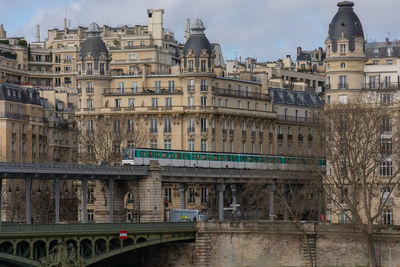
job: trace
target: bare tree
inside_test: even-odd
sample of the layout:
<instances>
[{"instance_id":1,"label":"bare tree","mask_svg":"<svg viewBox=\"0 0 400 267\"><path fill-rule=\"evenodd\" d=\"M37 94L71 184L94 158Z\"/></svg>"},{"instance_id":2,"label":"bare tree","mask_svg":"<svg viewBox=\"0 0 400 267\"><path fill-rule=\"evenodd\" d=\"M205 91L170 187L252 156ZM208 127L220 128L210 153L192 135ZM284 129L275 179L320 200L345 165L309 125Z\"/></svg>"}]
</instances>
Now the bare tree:
<instances>
[{"instance_id":1,"label":"bare tree","mask_svg":"<svg viewBox=\"0 0 400 267\"><path fill-rule=\"evenodd\" d=\"M399 184L399 135L398 123L393 124L393 108L380 101L357 101L346 104L340 104L327 106L325 111L326 121L326 143L327 171L324 177L324 186L327 199L327 208L333 219L337 218L341 221L349 223L364 236L368 248L369 258L369 266L376 266L376 258L374 242L375 230L374 225L391 224L392 216L382 217L383 213L389 211L394 187Z\"/></svg>"},{"instance_id":2,"label":"bare tree","mask_svg":"<svg viewBox=\"0 0 400 267\"><path fill-rule=\"evenodd\" d=\"M265 218L273 219L284 220L294 225L301 234L305 245L310 267L315 266L315 259L312 253L312 246L310 239L304 226L304 221L317 221L321 207L321 176L310 175L308 179L273 179L266 181L252 181L245 186L245 193L248 198L248 210L257 211L257 218L267 219ZM273 201L274 215L270 213L269 207Z\"/></svg>"},{"instance_id":3,"label":"bare tree","mask_svg":"<svg viewBox=\"0 0 400 267\"><path fill-rule=\"evenodd\" d=\"M106 163L107 164L120 164L122 159L121 154L122 149L127 146L136 147L142 147L146 145L150 137L149 129L143 125L143 123L131 120L127 120L126 117L116 116L112 116L108 117L103 117L99 118L94 121L95 124L93 128L86 128L86 130L81 130L79 137L79 153L80 161L85 163L96 164Z\"/></svg>"}]
</instances>

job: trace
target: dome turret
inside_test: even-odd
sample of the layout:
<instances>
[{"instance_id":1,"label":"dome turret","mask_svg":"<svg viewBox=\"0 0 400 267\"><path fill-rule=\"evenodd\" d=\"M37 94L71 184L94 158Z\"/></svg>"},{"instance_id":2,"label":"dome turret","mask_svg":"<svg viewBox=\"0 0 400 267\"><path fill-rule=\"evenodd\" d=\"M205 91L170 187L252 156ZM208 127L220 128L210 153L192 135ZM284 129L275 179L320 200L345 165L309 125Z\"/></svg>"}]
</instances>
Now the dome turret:
<instances>
[{"instance_id":1,"label":"dome turret","mask_svg":"<svg viewBox=\"0 0 400 267\"><path fill-rule=\"evenodd\" d=\"M337 6L339 7L338 11L329 25L329 32L328 39L331 39L334 43L337 39L344 38L348 39L351 41L358 37L364 39L364 35L362 26L360 21L358 17L353 10L354 3L349 1L338 2Z\"/></svg>"},{"instance_id":2,"label":"dome turret","mask_svg":"<svg viewBox=\"0 0 400 267\"><path fill-rule=\"evenodd\" d=\"M101 38L100 35L100 28L95 22L91 23L87 31L87 39L83 44L80 51L80 56L84 59L87 55L91 55L94 59L98 59L103 53L108 59L108 50Z\"/></svg>"},{"instance_id":3,"label":"dome turret","mask_svg":"<svg viewBox=\"0 0 400 267\"><path fill-rule=\"evenodd\" d=\"M204 33L205 28L202 21L199 19L195 19L192 25L191 29L191 33L189 38L186 42L183 49L183 54L186 56L190 48L195 56L199 56L202 52L203 48L209 56L210 55L212 54L212 48L210 43Z\"/></svg>"}]
</instances>

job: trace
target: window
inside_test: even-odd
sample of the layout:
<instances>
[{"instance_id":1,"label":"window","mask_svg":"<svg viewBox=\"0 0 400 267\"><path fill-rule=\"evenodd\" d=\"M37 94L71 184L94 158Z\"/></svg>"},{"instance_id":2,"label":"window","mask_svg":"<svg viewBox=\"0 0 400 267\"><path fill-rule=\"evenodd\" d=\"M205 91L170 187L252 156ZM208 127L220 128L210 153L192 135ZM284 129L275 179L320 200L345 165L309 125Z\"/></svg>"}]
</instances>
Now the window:
<instances>
[{"instance_id":1,"label":"window","mask_svg":"<svg viewBox=\"0 0 400 267\"><path fill-rule=\"evenodd\" d=\"M189 188L189 196L188 203L193 204L195 201L195 189L193 188Z\"/></svg>"},{"instance_id":2,"label":"window","mask_svg":"<svg viewBox=\"0 0 400 267\"><path fill-rule=\"evenodd\" d=\"M67 84L71 84L72 82L71 78L69 77L65 77L64 79L64 83Z\"/></svg>"},{"instance_id":3,"label":"window","mask_svg":"<svg viewBox=\"0 0 400 267\"><path fill-rule=\"evenodd\" d=\"M241 101L238 101L237 104L237 106L240 110L241 106Z\"/></svg>"},{"instance_id":4,"label":"window","mask_svg":"<svg viewBox=\"0 0 400 267\"><path fill-rule=\"evenodd\" d=\"M151 119L150 124L150 132L154 134L155 133L157 133L157 119Z\"/></svg>"},{"instance_id":5,"label":"window","mask_svg":"<svg viewBox=\"0 0 400 267\"><path fill-rule=\"evenodd\" d=\"M155 81L154 85L155 89L155 92L158 93L160 92L161 86L161 81Z\"/></svg>"},{"instance_id":6,"label":"window","mask_svg":"<svg viewBox=\"0 0 400 267\"><path fill-rule=\"evenodd\" d=\"M339 223L347 223L349 222L348 211L346 210L347 211L342 211L339 215Z\"/></svg>"},{"instance_id":7,"label":"window","mask_svg":"<svg viewBox=\"0 0 400 267\"><path fill-rule=\"evenodd\" d=\"M393 210L391 209L386 209L382 210L382 223L386 225L392 225L393 223Z\"/></svg>"},{"instance_id":8,"label":"window","mask_svg":"<svg viewBox=\"0 0 400 267\"><path fill-rule=\"evenodd\" d=\"M245 153L245 142L243 139L242 144L242 153Z\"/></svg>"},{"instance_id":9,"label":"window","mask_svg":"<svg viewBox=\"0 0 400 267\"><path fill-rule=\"evenodd\" d=\"M380 175L383 176L391 176L392 174L392 163L391 159L387 159L383 161L382 161L380 165Z\"/></svg>"},{"instance_id":10,"label":"window","mask_svg":"<svg viewBox=\"0 0 400 267\"><path fill-rule=\"evenodd\" d=\"M369 76L369 88L371 89L375 89L377 87L376 80L376 76Z\"/></svg>"},{"instance_id":11,"label":"window","mask_svg":"<svg viewBox=\"0 0 400 267\"><path fill-rule=\"evenodd\" d=\"M373 65L378 65L379 64L379 60L373 60Z\"/></svg>"},{"instance_id":12,"label":"window","mask_svg":"<svg viewBox=\"0 0 400 267\"><path fill-rule=\"evenodd\" d=\"M115 106L116 108L120 108L121 106L121 99L115 99Z\"/></svg>"},{"instance_id":13,"label":"window","mask_svg":"<svg viewBox=\"0 0 400 267\"><path fill-rule=\"evenodd\" d=\"M194 139L189 139L188 142L188 150L190 151L194 151L195 149L195 144Z\"/></svg>"},{"instance_id":14,"label":"window","mask_svg":"<svg viewBox=\"0 0 400 267\"><path fill-rule=\"evenodd\" d=\"M86 92L89 93L93 93L93 82L87 82L87 87Z\"/></svg>"},{"instance_id":15,"label":"window","mask_svg":"<svg viewBox=\"0 0 400 267\"><path fill-rule=\"evenodd\" d=\"M140 42L140 46L143 46L141 47L145 46L145 42L143 41L142 41Z\"/></svg>"},{"instance_id":16,"label":"window","mask_svg":"<svg viewBox=\"0 0 400 267\"><path fill-rule=\"evenodd\" d=\"M330 104L331 102L331 96L327 96L327 104Z\"/></svg>"},{"instance_id":17,"label":"window","mask_svg":"<svg viewBox=\"0 0 400 267\"><path fill-rule=\"evenodd\" d=\"M201 151L205 151L203 152L207 151L207 139L201 139Z\"/></svg>"},{"instance_id":18,"label":"window","mask_svg":"<svg viewBox=\"0 0 400 267\"><path fill-rule=\"evenodd\" d=\"M87 63L87 74L92 74L92 63Z\"/></svg>"},{"instance_id":19,"label":"window","mask_svg":"<svg viewBox=\"0 0 400 267\"><path fill-rule=\"evenodd\" d=\"M189 119L188 120L188 133L194 133L195 131L194 120L195 119L191 118Z\"/></svg>"},{"instance_id":20,"label":"window","mask_svg":"<svg viewBox=\"0 0 400 267\"><path fill-rule=\"evenodd\" d=\"M383 94L381 94L380 97L381 102L388 103L392 102L393 100L393 94L389 94L385 93Z\"/></svg>"},{"instance_id":21,"label":"window","mask_svg":"<svg viewBox=\"0 0 400 267\"><path fill-rule=\"evenodd\" d=\"M225 99L225 107L228 108L229 106L229 99Z\"/></svg>"},{"instance_id":22,"label":"window","mask_svg":"<svg viewBox=\"0 0 400 267\"><path fill-rule=\"evenodd\" d=\"M229 145L229 152L233 152L233 142L234 141L230 140Z\"/></svg>"},{"instance_id":23,"label":"window","mask_svg":"<svg viewBox=\"0 0 400 267\"><path fill-rule=\"evenodd\" d=\"M393 48L392 47L388 47L387 50L387 56L390 57L392 56L393 52Z\"/></svg>"},{"instance_id":24,"label":"window","mask_svg":"<svg viewBox=\"0 0 400 267\"><path fill-rule=\"evenodd\" d=\"M170 97L166 97L165 100L165 106L168 107L172 107L172 98Z\"/></svg>"},{"instance_id":25,"label":"window","mask_svg":"<svg viewBox=\"0 0 400 267\"><path fill-rule=\"evenodd\" d=\"M89 209L88 211L87 209L87 221L89 222L93 222L94 220L94 211L93 209Z\"/></svg>"},{"instance_id":26,"label":"window","mask_svg":"<svg viewBox=\"0 0 400 267\"><path fill-rule=\"evenodd\" d=\"M225 138L222 142L222 152L226 152L226 141Z\"/></svg>"},{"instance_id":27,"label":"window","mask_svg":"<svg viewBox=\"0 0 400 267\"><path fill-rule=\"evenodd\" d=\"M386 60L386 64L388 65L392 65L393 63L394 62L390 59L391 60Z\"/></svg>"},{"instance_id":28,"label":"window","mask_svg":"<svg viewBox=\"0 0 400 267\"><path fill-rule=\"evenodd\" d=\"M201 81L201 86L200 90L203 91L207 91L207 80L203 79Z\"/></svg>"},{"instance_id":29,"label":"window","mask_svg":"<svg viewBox=\"0 0 400 267\"><path fill-rule=\"evenodd\" d=\"M218 107L221 107L222 105L222 100L220 97L218 100Z\"/></svg>"},{"instance_id":30,"label":"window","mask_svg":"<svg viewBox=\"0 0 400 267\"><path fill-rule=\"evenodd\" d=\"M384 89L390 89L391 87L391 76L385 76L384 79Z\"/></svg>"},{"instance_id":31,"label":"window","mask_svg":"<svg viewBox=\"0 0 400 267\"><path fill-rule=\"evenodd\" d=\"M93 121L91 120L87 120L87 124L86 125L87 131L91 132L93 129Z\"/></svg>"},{"instance_id":32,"label":"window","mask_svg":"<svg viewBox=\"0 0 400 267\"><path fill-rule=\"evenodd\" d=\"M188 72L193 72L193 60L189 60L188 63Z\"/></svg>"},{"instance_id":33,"label":"window","mask_svg":"<svg viewBox=\"0 0 400 267\"><path fill-rule=\"evenodd\" d=\"M171 80L173 81L168 81L168 86L169 92L174 92L175 88L175 81Z\"/></svg>"},{"instance_id":34,"label":"window","mask_svg":"<svg viewBox=\"0 0 400 267\"><path fill-rule=\"evenodd\" d=\"M105 71L104 70L104 63L100 63L100 74L103 75L104 75Z\"/></svg>"},{"instance_id":35,"label":"window","mask_svg":"<svg viewBox=\"0 0 400 267\"><path fill-rule=\"evenodd\" d=\"M171 120L170 118L166 118L165 120L164 118L164 133L171 133Z\"/></svg>"},{"instance_id":36,"label":"window","mask_svg":"<svg viewBox=\"0 0 400 267\"><path fill-rule=\"evenodd\" d=\"M201 118L201 132L203 133L207 133L207 119L205 118Z\"/></svg>"},{"instance_id":37,"label":"window","mask_svg":"<svg viewBox=\"0 0 400 267\"><path fill-rule=\"evenodd\" d=\"M135 93L133 94L138 93L138 82L133 82L132 85L132 92Z\"/></svg>"},{"instance_id":38,"label":"window","mask_svg":"<svg viewBox=\"0 0 400 267\"><path fill-rule=\"evenodd\" d=\"M152 107L157 107L158 105L158 98L152 98L151 101L152 99L151 104L152 102Z\"/></svg>"},{"instance_id":39,"label":"window","mask_svg":"<svg viewBox=\"0 0 400 267\"><path fill-rule=\"evenodd\" d=\"M346 66L346 65L343 61L340 66L342 67L340 68L345 68Z\"/></svg>"},{"instance_id":40,"label":"window","mask_svg":"<svg viewBox=\"0 0 400 267\"><path fill-rule=\"evenodd\" d=\"M169 149L170 151L171 147L171 140L167 139L165 139L164 142L164 149Z\"/></svg>"},{"instance_id":41,"label":"window","mask_svg":"<svg viewBox=\"0 0 400 267\"><path fill-rule=\"evenodd\" d=\"M65 63L68 63L72 61L72 55L71 54L67 54L65 57Z\"/></svg>"},{"instance_id":42,"label":"window","mask_svg":"<svg viewBox=\"0 0 400 267\"><path fill-rule=\"evenodd\" d=\"M115 120L114 123L114 133L120 133L120 120Z\"/></svg>"},{"instance_id":43,"label":"window","mask_svg":"<svg viewBox=\"0 0 400 267\"><path fill-rule=\"evenodd\" d=\"M347 89L347 76L343 75L339 76L339 89Z\"/></svg>"},{"instance_id":44,"label":"window","mask_svg":"<svg viewBox=\"0 0 400 267\"><path fill-rule=\"evenodd\" d=\"M165 191L164 197L165 201L168 201L168 203L171 203L172 199L171 188L165 188L165 189L164 193Z\"/></svg>"},{"instance_id":45,"label":"window","mask_svg":"<svg viewBox=\"0 0 400 267\"><path fill-rule=\"evenodd\" d=\"M201 203L207 203L208 201L208 189L206 188L201 188Z\"/></svg>"},{"instance_id":46,"label":"window","mask_svg":"<svg viewBox=\"0 0 400 267\"><path fill-rule=\"evenodd\" d=\"M194 105L194 97L188 97L188 105L189 107L193 107Z\"/></svg>"},{"instance_id":47,"label":"window","mask_svg":"<svg viewBox=\"0 0 400 267\"><path fill-rule=\"evenodd\" d=\"M340 47L340 53L345 53L346 51L346 45L345 44L341 44Z\"/></svg>"},{"instance_id":48,"label":"window","mask_svg":"<svg viewBox=\"0 0 400 267\"><path fill-rule=\"evenodd\" d=\"M128 119L127 122L128 127L127 129L128 133L133 133L134 131L134 120L132 119Z\"/></svg>"},{"instance_id":49,"label":"window","mask_svg":"<svg viewBox=\"0 0 400 267\"><path fill-rule=\"evenodd\" d=\"M381 189L381 193L380 197L382 201L382 204L392 204L393 202L393 193L391 189L389 188L383 188L385 189Z\"/></svg>"},{"instance_id":50,"label":"window","mask_svg":"<svg viewBox=\"0 0 400 267\"><path fill-rule=\"evenodd\" d=\"M339 102L342 104L347 104L347 95L339 95Z\"/></svg>"},{"instance_id":51,"label":"window","mask_svg":"<svg viewBox=\"0 0 400 267\"><path fill-rule=\"evenodd\" d=\"M91 99L87 99L87 106L86 104L87 108L93 108L93 100Z\"/></svg>"},{"instance_id":52,"label":"window","mask_svg":"<svg viewBox=\"0 0 400 267\"><path fill-rule=\"evenodd\" d=\"M124 94L124 82L119 82L118 85L118 90L120 94Z\"/></svg>"},{"instance_id":53,"label":"window","mask_svg":"<svg viewBox=\"0 0 400 267\"><path fill-rule=\"evenodd\" d=\"M152 139L151 141L150 139L150 148L155 149L157 149L157 140Z\"/></svg>"},{"instance_id":54,"label":"window","mask_svg":"<svg viewBox=\"0 0 400 267\"><path fill-rule=\"evenodd\" d=\"M391 132L392 130L392 121L390 117L388 116L384 116L382 119L382 130L385 132Z\"/></svg>"},{"instance_id":55,"label":"window","mask_svg":"<svg viewBox=\"0 0 400 267\"><path fill-rule=\"evenodd\" d=\"M133 98L129 98L128 101L128 106L132 108L133 107L135 106L135 99Z\"/></svg>"},{"instance_id":56,"label":"window","mask_svg":"<svg viewBox=\"0 0 400 267\"><path fill-rule=\"evenodd\" d=\"M201 97L201 106L206 106L207 104L207 97Z\"/></svg>"},{"instance_id":57,"label":"window","mask_svg":"<svg viewBox=\"0 0 400 267\"><path fill-rule=\"evenodd\" d=\"M206 60L201 60L201 72L206 72Z\"/></svg>"}]
</instances>

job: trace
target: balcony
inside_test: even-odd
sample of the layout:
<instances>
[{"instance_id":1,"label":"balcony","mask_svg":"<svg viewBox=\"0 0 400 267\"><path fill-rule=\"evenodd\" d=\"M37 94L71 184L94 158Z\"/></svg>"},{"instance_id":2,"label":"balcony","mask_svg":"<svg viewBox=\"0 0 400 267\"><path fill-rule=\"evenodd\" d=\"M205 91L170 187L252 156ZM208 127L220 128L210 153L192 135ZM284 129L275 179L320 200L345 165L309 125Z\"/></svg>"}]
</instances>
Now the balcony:
<instances>
[{"instance_id":1,"label":"balcony","mask_svg":"<svg viewBox=\"0 0 400 267\"><path fill-rule=\"evenodd\" d=\"M303 136L304 135L300 134L298 136L298 141L301 142L303 141Z\"/></svg>"},{"instance_id":2,"label":"balcony","mask_svg":"<svg viewBox=\"0 0 400 267\"><path fill-rule=\"evenodd\" d=\"M278 135L277 133L277 139L279 140L283 140L283 134L279 133Z\"/></svg>"},{"instance_id":3,"label":"balcony","mask_svg":"<svg viewBox=\"0 0 400 267\"><path fill-rule=\"evenodd\" d=\"M171 88L167 87L145 87L140 91L139 92L137 88L129 88L131 89L126 88L122 91L121 88L105 88L103 91L103 95L108 96L119 96L124 95L128 96L143 95L177 95L182 94L182 88L180 87Z\"/></svg>"},{"instance_id":4,"label":"balcony","mask_svg":"<svg viewBox=\"0 0 400 267\"><path fill-rule=\"evenodd\" d=\"M195 88L195 86L193 85L187 85L187 90L190 92L194 92Z\"/></svg>"},{"instance_id":5,"label":"balcony","mask_svg":"<svg viewBox=\"0 0 400 267\"><path fill-rule=\"evenodd\" d=\"M257 93L253 92L243 91L228 89L217 88L213 88L212 91L217 95L223 96L236 97L253 99L264 100L268 100L269 98L270 97L266 94Z\"/></svg>"},{"instance_id":6,"label":"balcony","mask_svg":"<svg viewBox=\"0 0 400 267\"><path fill-rule=\"evenodd\" d=\"M225 129L223 129L222 132L223 135L226 135L227 134L227 130Z\"/></svg>"},{"instance_id":7,"label":"balcony","mask_svg":"<svg viewBox=\"0 0 400 267\"><path fill-rule=\"evenodd\" d=\"M11 112L0 112L0 118L6 118L11 119L22 120L29 121L29 116L28 116L24 114L15 113Z\"/></svg>"},{"instance_id":8,"label":"balcony","mask_svg":"<svg viewBox=\"0 0 400 267\"><path fill-rule=\"evenodd\" d=\"M338 85L338 89L348 89L348 83L339 83Z\"/></svg>"},{"instance_id":9,"label":"balcony","mask_svg":"<svg viewBox=\"0 0 400 267\"><path fill-rule=\"evenodd\" d=\"M251 137L255 138L256 134L256 132L255 131L251 131Z\"/></svg>"},{"instance_id":10,"label":"balcony","mask_svg":"<svg viewBox=\"0 0 400 267\"><path fill-rule=\"evenodd\" d=\"M206 92L204 91L208 91L208 86L206 85L201 85L200 90L201 91Z\"/></svg>"},{"instance_id":11,"label":"balcony","mask_svg":"<svg viewBox=\"0 0 400 267\"><path fill-rule=\"evenodd\" d=\"M320 121L320 119L319 118L309 117L288 116L282 115L278 115L278 121L294 122L305 123L319 123Z\"/></svg>"},{"instance_id":12,"label":"balcony","mask_svg":"<svg viewBox=\"0 0 400 267\"><path fill-rule=\"evenodd\" d=\"M383 83L376 82L374 83L363 83L362 85L362 89L369 90L395 90L400 89L400 85L399 83L381 82Z\"/></svg>"},{"instance_id":13,"label":"balcony","mask_svg":"<svg viewBox=\"0 0 400 267\"><path fill-rule=\"evenodd\" d=\"M206 129L201 129L201 134L207 134L208 132L208 128L204 128Z\"/></svg>"},{"instance_id":14,"label":"balcony","mask_svg":"<svg viewBox=\"0 0 400 267\"><path fill-rule=\"evenodd\" d=\"M229 130L230 135L234 135L234 130Z\"/></svg>"},{"instance_id":15,"label":"balcony","mask_svg":"<svg viewBox=\"0 0 400 267\"><path fill-rule=\"evenodd\" d=\"M287 137L288 142L289 141L293 140L293 135L292 134L288 134Z\"/></svg>"},{"instance_id":16,"label":"balcony","mask_svg":"<svg viewBox=\"0 0 400 267\"><path fill-rule=\"evenodd\" d=\"M188 134L194 134L195 132L195 128L188 128Z\"/></svg>"},{"instance_id":17,"label":"balcony","mask_svg":"<svg viewBox=\"0 0 400 267\"><path fill-rule=\"evenodd\" d=\"M164 133L167 134L171 134L172 130L171 127L166 127L168 128L164 128Z\"/></svg>"},{"instance_id":18,"label":"balcony","mask_svg":"<svg viewBox=\"0 0 400 267\"><path fill-rule=\"evenodd\" d=\"M158 133L158 129L156 128L150 128L150 134L157 134Z\"/></svg>"},{"instance_id":19,"label":"balcony","mask_svg":"<svg viewBox=\"0 0 400 267\"><path fill-rule=\"evenodd\" d=\"M93 93L93 87L87 87L86 89L86 93L89 94Z\"/></svg>"}]
</instances>

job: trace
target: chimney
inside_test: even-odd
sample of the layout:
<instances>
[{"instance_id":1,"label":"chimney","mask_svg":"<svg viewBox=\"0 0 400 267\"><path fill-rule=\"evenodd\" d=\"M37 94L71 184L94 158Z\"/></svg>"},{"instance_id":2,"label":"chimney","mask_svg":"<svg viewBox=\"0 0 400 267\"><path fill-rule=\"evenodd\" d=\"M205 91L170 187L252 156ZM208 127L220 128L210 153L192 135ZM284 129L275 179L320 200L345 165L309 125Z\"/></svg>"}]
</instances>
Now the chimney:
<instances>
[{"instance_id":1,"label":"chimney","mask_svg":"<svg viewBox=\"0 0 400 267\"><path fill-rule=\"evenodd\" d=\"M4 27L2 23L0 26L0 38L6 38L6 30L5 32Z\"/></svg>"},{"instance_id":2,"label":"chimney","mask_svg":"<svg viewBox=\"0 0 400 267\"><path fill-rule=\"evenodd\" d=\"M297 47L297 56L300 56L302 50L301 47Z\"/></svg>"},{"instance_id":3,"label":"chimney","mask_svg":"<svg viewBox=\"0 0 400 267\"><path fill-rule=\"evenodd\" d=\"M190 20L188 17L186 23L185 39L185 44L186 42L189 38L190 34Z\"/></svg>"},{"instance_id":4,"label":"chimney","mask_svg":"<svg viewBox=\"0 0 400 267\"><path fill-rule=\"evenodd\" d=\"M40 26L41 25L37 24L36 29L36 42L40 42Z\"/></svg>"},{"instance_id":5,"label":"chimney","mask_svg":"<svg viewBox=\"0 0 400 267\"><path fill-rule=\"evenodd\" d=\"M67 28L67 18L64 18L64 30L68 29Z\"/></svg>"},{"instance_id":6,"label":"chimney","mask_svg":"<svg viewBox=\"0 0 400 267\"><path fill-rule=\"evenodd\" d=\"M388 36L385 40L386 45L389 44L389 39Z\"/></svg>"},{"instance_id":7,"label":"chimney","mask_svg":"<svg viewBox=\"0 0 400 267\"><path fill-rule=\"evenodd\" d=\"M318 60L321 61L322 61L323 50L322 47L319 47L318 50Z\"/></svg>"}]
</instances>

